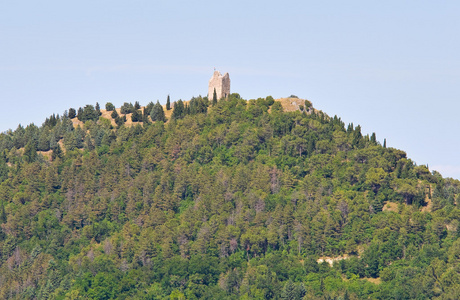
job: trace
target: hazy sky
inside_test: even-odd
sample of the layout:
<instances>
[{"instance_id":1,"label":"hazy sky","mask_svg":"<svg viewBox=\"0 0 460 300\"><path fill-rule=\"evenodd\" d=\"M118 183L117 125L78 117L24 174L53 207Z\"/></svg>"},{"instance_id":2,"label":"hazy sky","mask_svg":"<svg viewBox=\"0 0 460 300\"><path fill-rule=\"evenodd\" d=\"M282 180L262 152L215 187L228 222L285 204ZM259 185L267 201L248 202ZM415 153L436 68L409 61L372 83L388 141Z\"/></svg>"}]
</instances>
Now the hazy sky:
<instances>
[{"instance_id":1,"label":"hazy sky","mask_svg":"<svg viewBox=\"0 0 460 300\"><path fill-rule=\"evenodd\" d=\"M271 96L278 98L294 94L312 101L314 106L332 116L336 114L347 123L361 124L364 134L376 132L379 142L386 138L388 146L405 150L417 164L425 164L447 176L460 178L460 164L458 131L460 127L460 1L167 1L45 1L0 1L0 131L31 123L41 125L45 118L53 113L61 114L65 110L99 102L102 107L109 101L119 106L124 102L138 101L142 104L158 100L164 104L169 93L173 101L206 94L208 81L215 67L222 72L230 72L231 90L246 99Z\"/></svg>"}]
</instances>

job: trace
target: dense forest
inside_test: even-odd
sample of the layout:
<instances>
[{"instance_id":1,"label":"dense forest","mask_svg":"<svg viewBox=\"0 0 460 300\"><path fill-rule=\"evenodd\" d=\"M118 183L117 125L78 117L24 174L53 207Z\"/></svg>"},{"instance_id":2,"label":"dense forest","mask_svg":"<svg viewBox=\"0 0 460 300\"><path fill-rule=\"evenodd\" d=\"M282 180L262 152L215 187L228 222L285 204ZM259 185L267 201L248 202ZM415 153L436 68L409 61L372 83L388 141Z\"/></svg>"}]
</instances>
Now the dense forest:
<instances>
[{"instance_id":1,"label":"dense forest","mask_svg":"<svg viewBox=\"0 0 460 300\"><path fill-rule=\"evenodd\" d=\"M173 103L169 110L158 104L125 103L119 110L107 102L104 116L99 104L69 110L60 115L52 115L39 127L33 124L0 134L0 299L460 299L460 212L458 208L460 182L430 171L426 165L417 165L403 152L378 141L375 134L363 135L360 128L317 110L307 101L295 111L284 111L281 103L269 97L248 101L233 93L228 99L217 101L199 97Z\"/></svg>"}]
</instances>

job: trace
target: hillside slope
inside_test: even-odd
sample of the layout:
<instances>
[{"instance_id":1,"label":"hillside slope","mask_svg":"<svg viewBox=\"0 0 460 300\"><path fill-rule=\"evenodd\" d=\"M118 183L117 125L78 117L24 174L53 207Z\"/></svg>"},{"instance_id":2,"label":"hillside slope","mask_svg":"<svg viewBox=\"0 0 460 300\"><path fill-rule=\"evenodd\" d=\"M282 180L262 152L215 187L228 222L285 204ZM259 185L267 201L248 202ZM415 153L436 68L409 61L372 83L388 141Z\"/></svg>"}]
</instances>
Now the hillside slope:
<instances>
[{"instance_id":1,"label":"hillside slope","mask_svg":"<svg viewBox=\"0 0 460 300\"><path fill-rule=\"evenodd\" d=\"M460 182L442 177L425 166L417 166L400 150L383 147L374 136L363 136L359 126L346 125L337 117L330 117L295 98L275 101L270 97L247 101L235 94L211 107L203 98L193 98L181 113L170 111L168 123L149 121L131 126L117 126L102 112L103 119L86 121L76 128L68 117L50 118L40 127L30 125L0 135L0 252L0 299L281 299L392 299L456 299L460 290L460 235L458 201ZM37 150L44 150L51 147L51 157L43 157Z\"/></svg>"}]
</instances>

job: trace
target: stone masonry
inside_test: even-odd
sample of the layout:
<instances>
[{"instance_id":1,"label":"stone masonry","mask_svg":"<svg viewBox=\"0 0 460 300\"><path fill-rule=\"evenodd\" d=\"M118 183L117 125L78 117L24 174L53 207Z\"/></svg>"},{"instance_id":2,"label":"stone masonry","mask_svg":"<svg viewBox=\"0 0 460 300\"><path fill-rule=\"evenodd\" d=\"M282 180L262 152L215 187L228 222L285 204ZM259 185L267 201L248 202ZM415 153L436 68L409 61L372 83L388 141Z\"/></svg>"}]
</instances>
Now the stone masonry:
<instances>
[{"instance_id":1,"label":"stone masonry","mask_svg":"<svg viewBox=\"0 0 460 300\"><path fill-rule=\"evenodd\" d=\"M217 97L217 101L223 98L227 98L230 94L230 80L228 72L223 75L218 71L216 70L213 75L209 82L208 97L208 99L211 101L213 97L214 88L216 91Z\"/></svg>"}]
</instances>

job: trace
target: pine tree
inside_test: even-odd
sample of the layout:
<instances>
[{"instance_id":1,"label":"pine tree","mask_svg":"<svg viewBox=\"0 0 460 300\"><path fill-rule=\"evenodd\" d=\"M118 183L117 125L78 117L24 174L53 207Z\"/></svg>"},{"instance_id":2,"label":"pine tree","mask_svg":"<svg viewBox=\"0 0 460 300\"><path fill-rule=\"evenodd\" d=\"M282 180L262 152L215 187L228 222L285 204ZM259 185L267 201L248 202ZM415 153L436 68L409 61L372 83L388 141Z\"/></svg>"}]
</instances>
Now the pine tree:
<instances>
[{"instance_id":1,"label":"pine tree","mask_svg":"<svg viewBox=\"0 0 460 300\"><path fill-rule=\"evenodd\" d=\"M62 158L63 154L62 150L59 144L56 144L58 145L54 148L53 149L52 156L52 160L55 160L57 158Z\"/></svg>"},{"instance_id":2,"label":"pine tree","mask_svg":"<svg viewBox=\"0 0 460 300\"><path fill-rule=\"evenodd\" d=\"M171 118L174 120L181 119L184 117L185 113L185 107L183 101L179 99L174 105L172 114Z\"/></svg>"},{"instance_id":3,"label":"pine tree","mask_svg":"<svg viewBox=\"0 0 460 300\"><path fill-rule=\"evenodd\" d=\"M131 116L132 122L137 122L142 121L142 113L138 110L134 110Z\"/></svg>"},{"instance_id":4,"label":"pine tree","mask_svg":"<svg viewBox=\"0 0 460 300\"><path fill-rule=\"evenodd\" d=\"M126 121L126 116L122 116L122 117L119 116L114 119L116 124L117 124L118 127L122 126Z\"/></svg>"},{"instance_id":5,"label":"pine tree","mask_svg":"<svg viewBox=\"0 0 460 300\"><path fill-rule=\"evenodd\" d=\"M296 286L291 280L288 280L285 284L283 289L281 293L281 297L282 299L293 300L300 299L298 296L298 294Z\"/></svg>"},{"instance_id":6,"label":"pine tree","mask_svg":"<svg viewBox=\"0 0 460 300\"><path fill-rule=\"evenodd\" d=\"M302 282L298 284L297 289L299 297L299 299L303 299L303 298L306 294L307 291L304 284L302 283L304 282Z\"/></svg>"},{"instance_id":7,"label":"pine tree","mask_svg":"<svg viewBox=\"0 0 460 300\"><path fill-rule=\"evenodd\" d=\"M145 124L149 124L150 122L149 117L148 119L149 114L145 106L142 111L142 122Z\"/></svg>"},{"instance_id":8,"label":"pine tree","mask_svg":"<svg viewBox=\"0 0 460 300\"><path fill-rule=\"evenodd\" d=\"M0 201L0 224L2 224L6 222L7 220L6 214L4 206L3 201Z\"/></svg>"},{"instance_id":9,"label":"pine tree","mask_svg":"<svg viewBox=\"0 0 460 300\"><path fill-rule=\"evenodd\" d=\"M0 183L7 179L8 177L9 168L8 167L6 163L4 158L2 157L0 157Z\"/></svg>"},{"instance_id":10,"label":"pine tree","mask_svg":"<svg viewBox=\"0 0 460 300\"><path fill-rule=\"evenodd\" d=\"M171 109L170 102L170 97L168 94L167 99L166 106L166 110L170 110Z\"/></svg>"},{"instance_id":11,"label":"pine tree","mask_svg":"<svg viewBox=\"0 0 460 300\"><path fill-rule=\"evenodd\" d=\"M91 139L89 135L87 135L85 139L85 145L86 149L90 150L90 151L95 149L95 148Z\"/></svg>"},{"instance_id":12,"label":"pine tree","mask_svg":"<svg viewBox=\"0 0 460 300\"><path fill-rule=\"evenodd\" d=\"M72 119L76 117L76 110L74 108L70 108L68 112L68 116L71 120Z\"/></svg>"},{"instance_id":13,"label":"pine tree","mask_svg":"<svg viewBox=\"0 0 460 300\"><path fill-rule=\"evenodd\" d=\"M384 140L383 147L386 148L386 137Z\"/></svg>"},{"instance_id":14,"label":"pine tree","mask_svg":"<svg viewBox=\"0 0 460 300\"><path fill-rule=\"evenodd\" d=\"M24 149L24 157L26 161L30 163L31 162L35 161L37 154L35 144L32 142L28 142Z\"/></svg>"},{"instance_id":15,"label":"pine tree","mask_svg":"<svg viewBox=\"0 0 460 300\"><path fill-rule=\"evenodd\" d=\"M49 141L50 139L48 135L49 133L49 131L43 129L40 134L39 136L38 143L38 147L37 147L39 151L48 151L50 148L50 143Z\"/></svg>"},{"instance_id":16,"label":"pine tree","mask_svg":"<svg viewBox=\"0 0 460 300\"><path fill-rule=\"evenodd\" d=\"M377 143L376 139L376 135L375 132L373 132L370 139L371 143L375 145Z\"/></svg>"},{"instance_id":17,"label":"pine tree","mask_svg":"<svg viewBox=\"0 0 460 300\"><path fill-rule=\"evenodd\" d=\"M159 102L158 100L157 102L153 107L150 114L152 121L161 121L165 122L166 120L165 114L162 106Z\"/></svg>"},{"instance_id":18,"label":"pine tree","mask_svg":"<svg viewBox=\"0 0 460 300\"><path fill-rule=\"evenodd\" d=\"M119 116L116 110L114 109L111 114L111 117L114 119L118 118Z\"/></svg>"}]
</instances>

